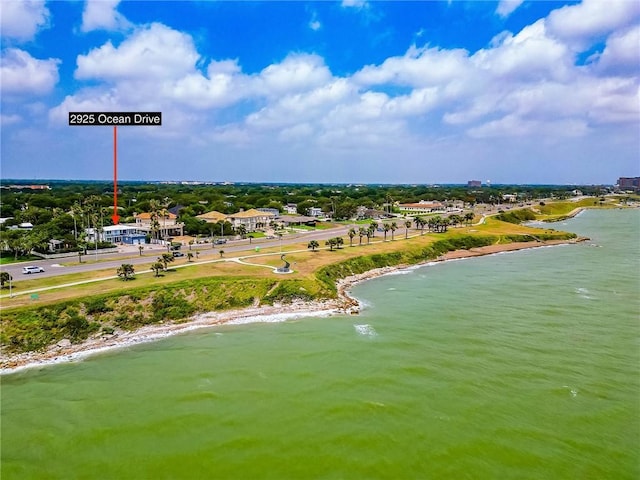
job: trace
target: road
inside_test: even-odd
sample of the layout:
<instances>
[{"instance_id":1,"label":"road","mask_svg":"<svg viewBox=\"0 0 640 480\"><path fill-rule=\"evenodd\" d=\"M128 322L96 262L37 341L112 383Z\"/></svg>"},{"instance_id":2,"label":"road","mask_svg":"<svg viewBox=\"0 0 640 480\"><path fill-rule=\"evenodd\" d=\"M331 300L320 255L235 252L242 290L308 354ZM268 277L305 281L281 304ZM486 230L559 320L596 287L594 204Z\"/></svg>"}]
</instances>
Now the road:
<instances>
[{"instance_id":1,"label":"road","mask_svg":"<svg viewBox=\"0 0 640 480\"><path fill-rule=\"evenodd\" d=\"M14 285L22 279L31 279L34 275L38 278L51 277L98 270L111 269L115 270L124 263L129 263L134 265L148 264L167 251L165 247L153 245L145 245L145 250L142 256L136 251L121 253L102 254L95 256L90 250L83 257L83 264L78 263L77 256L58 259L40 260L4 265L0 267L0 271L6 271L12 276ZM195 254L196 250L204 254L210 254L224 250L225 255L240 251L248 251L256 247L264 248L275 247L316 240L320 243L329 238L339 236L346 236L350 228L357 225L348 225L322 230L316 230L303 233L289 234L285 235L279 239L269 239L265 238L253 239L250 244L248 239L230 241L222 245L217 245L212 249L211 244L193 245L191 251ZM45 269L45 272L34 274L22 274L22 267L27 265L40 266ZM175 259L179 263L186 262L188 249L184 249L185 256Z\"/></svg>"}]
</instances>

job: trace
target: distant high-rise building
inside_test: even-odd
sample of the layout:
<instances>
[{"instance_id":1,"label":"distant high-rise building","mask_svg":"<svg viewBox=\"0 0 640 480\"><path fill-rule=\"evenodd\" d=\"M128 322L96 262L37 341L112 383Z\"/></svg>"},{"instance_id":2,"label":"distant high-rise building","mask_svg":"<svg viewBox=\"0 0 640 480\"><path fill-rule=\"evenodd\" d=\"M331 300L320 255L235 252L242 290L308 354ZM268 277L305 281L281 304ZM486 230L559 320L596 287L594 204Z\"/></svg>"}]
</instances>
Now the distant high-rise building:
<instances>
[{"instance_id":1,"label":"distant high-rise building","mask_svg":"<svg viewBox=\"0 0 640 480\"><path fill-rule=\"evenodd\" d=\"M621 190L631 190L636 191L640 190L640 177L620 177L618 180L618 188Z\"/></svg>"},{"instance_id":2,"label":"distant high-rise building","mask_svg":"<svg viewBox=\"0 0 640 480\"><path fill-rule=\"evenodd\" d=\"M471 180L467 182L467 186L470 187L480 187L482 186L482 182L478 180Z\"/></svg>"}]
</instances>

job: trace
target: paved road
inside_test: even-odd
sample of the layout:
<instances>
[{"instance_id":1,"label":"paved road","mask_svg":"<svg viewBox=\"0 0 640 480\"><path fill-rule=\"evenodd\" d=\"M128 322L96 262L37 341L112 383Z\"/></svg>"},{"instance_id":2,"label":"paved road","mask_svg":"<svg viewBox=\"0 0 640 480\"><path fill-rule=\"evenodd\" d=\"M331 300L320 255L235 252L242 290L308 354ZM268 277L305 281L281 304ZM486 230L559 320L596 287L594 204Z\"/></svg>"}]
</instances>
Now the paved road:
<instances>
[{"instance_id":1,"label":"paved road","mask_svg":"<svg viewBox=\"0 0 640 480\"><path fill-rule=\"evenodd\" d=\"M79 265L77 256L58 259L42 260L3 265L0 270L9 272L13 278L14 284L23 279L29 279L33 276L42 277L49 277L107 269L116 269L123 263L129 263L135 265L150 263L167 250L163 247L146 245L144 255L140 256L138 252L103 254L95 255L90 250L83 258L83 263ZM279 239L269 239L265 238L253 239L250 244L248 239L244 240L230 241L213 249L210 244L192 245L192 252L199 251L206 256L223 249L226 255L231 253L254 248L258 246L262 248L284 246L291 244L316 240L320 243L329 238L339 236L346 236L351 225L323 230L316 230L303 233L286 235ZM46 272L26 275L22 273L22 267L27 265L42 266ZM186 253L190 250L184 248L185 256L176 258L176 264L187 263Z\"/></svg>"}]
</instances>

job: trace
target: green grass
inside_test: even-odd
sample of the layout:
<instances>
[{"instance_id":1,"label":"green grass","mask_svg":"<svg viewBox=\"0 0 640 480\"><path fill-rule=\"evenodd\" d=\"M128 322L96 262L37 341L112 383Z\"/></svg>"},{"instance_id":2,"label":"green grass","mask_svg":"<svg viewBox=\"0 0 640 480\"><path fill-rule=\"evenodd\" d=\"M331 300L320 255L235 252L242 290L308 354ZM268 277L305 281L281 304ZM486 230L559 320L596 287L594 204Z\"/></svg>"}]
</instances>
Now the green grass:
<instances>
[{"instance_id":1,"label":"green grass","mask_svg":"<svg viewBox=\"0 0 640 480\"><path fill-rule=\"evenodd\" d=\"M570 213L579 208L618 208L618 199L614 197L589 197L574 201L568 201L550 202L543 205L534 205L530 208L535 212L537 220L550 221L558 221L566 219Z\"/></svg>"},{"instance_id":2,"label":"green grass","mask_svg":"<svg viewBox=\"0 0 640 480\"><path fill-rule=\"evenodd\" d=\"M0 265L4 265L8 264L19 263L30 262L38 260L42 260L42 258L32 255L25 256L21 256L16 260L13 254L5 254L0 254Z\"/></svg>"},{"instance_id":3,"label":"green grass","mask_svg":"<svg viewBox=\"0 0 640 480\"><path fill-rule=\"evenodd\" d=\"M553 239L569 239L576 235L549 229L532 228L488 218L485 224L471 227L450 228L447 233L421 235L414 228L410 232L413 237L405 241L403 227L393 241L382 242L382 234L377 234L370 245L365 243L360 246L357 237L352 248L345 235L345 246L339 250L311 252L306 247L306 242L288 246L284 251L300 249L287 255L294 271L293 275L279 276L263 267L220 261L175 269L176 264L188 264L187 260L170 265L170 271L157 279L150 273L137 275L133 281L125 282L114 279L41 292L37 302L30 301L28 294L3 300L3 328L0 334L1 350L10 353L43 349L63 338L68 338L73 342L81 342L90 335L122 329L134 329L147 324L163 321L183 321L198 313L246 307L255 304L269 304L288 301L336 298L336 280L355 273L361 273L379 267L414 264L435 258L449 251L500 243ZM20 281L20 290L60 284L115 274L115 268L100 271L56 277ZM240 255L250 262L268 265L281 265L279 248L266 248L257 257L249 250ZM135 266L138 272L145 267Z\"/></svg>"}]
</instances>

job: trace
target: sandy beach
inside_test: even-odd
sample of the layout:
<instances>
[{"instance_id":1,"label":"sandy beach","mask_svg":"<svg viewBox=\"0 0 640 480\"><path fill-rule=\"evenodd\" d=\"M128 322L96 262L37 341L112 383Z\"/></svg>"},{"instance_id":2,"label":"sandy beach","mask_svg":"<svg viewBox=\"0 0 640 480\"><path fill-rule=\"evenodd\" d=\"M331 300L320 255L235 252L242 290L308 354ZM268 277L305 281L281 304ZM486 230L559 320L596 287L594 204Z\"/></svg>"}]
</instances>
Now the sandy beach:
<instances>
[{"instance_id":1,"label":"sandy beach","mask_svg":"<svg viewBox=\"0 0 640 480\"><path fill-rule=\"evenodd\" d=\"M372 270L340 280L337 285L338 299L252 307L243 309L205 313L196 315L183 322L160 323L143 327L134 331L117 331L111 335L100 335L92 337L79 344L72 344L67 340L63 340L43 351L30 352L7 356L3 355L0 359L0 374L6 374L29 368L41 367L58 363L78 361L88 356L115 349L157 340L170 336L198 329L222 325L268 322L279 322L303 317L337 315L357 315L361 307L360 303L348 293L356 283L418 265L399 265ZM542 242L517 242L449 252L437 259L426 262L443 261L482 256L525 249L575 243L586 240L584 237L570 241L562 240Z\"/></svg>"}]
</instances>

